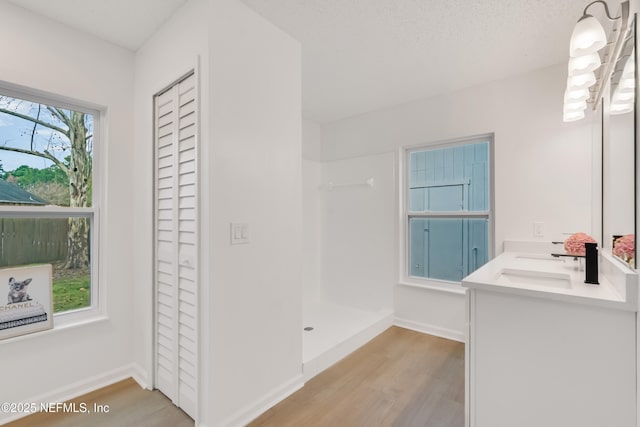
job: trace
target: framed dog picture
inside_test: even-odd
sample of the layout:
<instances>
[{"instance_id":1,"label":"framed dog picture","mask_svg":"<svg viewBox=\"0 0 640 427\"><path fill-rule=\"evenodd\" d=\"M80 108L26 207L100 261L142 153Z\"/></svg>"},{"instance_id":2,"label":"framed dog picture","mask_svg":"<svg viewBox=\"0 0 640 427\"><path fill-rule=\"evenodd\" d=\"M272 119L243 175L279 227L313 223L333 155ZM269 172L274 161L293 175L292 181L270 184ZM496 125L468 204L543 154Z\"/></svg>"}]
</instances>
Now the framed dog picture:
<instances>
[{"instance_id":1,"label":"framed dog picture","mask_svg":"<svg viewBox=\"0 0 640 427\"><path fill-rule=\"evenodd\" d=\"M52 266L48 264L30 266L6 268L0 269L0 289L6 292L4 301L0 299L0 340L26 334L53 328L52 279Z\"/></svg>"}]
</instances>

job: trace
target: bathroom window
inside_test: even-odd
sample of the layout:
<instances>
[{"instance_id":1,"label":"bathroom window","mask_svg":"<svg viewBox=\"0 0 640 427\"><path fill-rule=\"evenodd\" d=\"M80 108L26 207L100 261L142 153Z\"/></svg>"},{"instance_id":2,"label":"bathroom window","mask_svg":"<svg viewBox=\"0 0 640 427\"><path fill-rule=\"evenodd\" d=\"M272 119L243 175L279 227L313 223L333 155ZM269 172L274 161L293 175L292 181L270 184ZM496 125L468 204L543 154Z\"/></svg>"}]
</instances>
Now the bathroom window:
<instances>
[{"instance_id":1,"label":"bathroom window","mask_svg":"<svg viewBox=\"0 0 640 427\"><path fill-rule=\"evenodd\" d=\"M94 168L94 148L97 141L99 112L93 110L44 97L0 87L0 268L44 264L51 264L53 272L53 310L55 314L78 312L97 307L97 218L96 197L97 189Z\"/></svg>"},{"instance_id":2,"label":"bathroom window","mask_svg":"<svg viewBox=\"0 0 640 427\"><path fill-rule=\"evenodd\" d=\"M408 276L453 282L457 282L487 262L489 258L492 227L491 196L491 162L492 136L415 148L407 150L407 191L406 195L407 259Z\"/></svg>"}]
</instances>

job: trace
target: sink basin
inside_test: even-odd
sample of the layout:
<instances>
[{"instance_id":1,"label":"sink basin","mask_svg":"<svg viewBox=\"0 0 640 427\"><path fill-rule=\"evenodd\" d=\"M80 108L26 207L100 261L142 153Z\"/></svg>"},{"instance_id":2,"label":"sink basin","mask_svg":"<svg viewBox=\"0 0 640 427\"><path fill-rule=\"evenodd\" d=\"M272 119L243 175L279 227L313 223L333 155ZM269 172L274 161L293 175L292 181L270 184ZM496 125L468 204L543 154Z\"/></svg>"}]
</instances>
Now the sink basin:
<instances>
[{"instance_id":1,"label":"sink basin","mask_svg":"<svg viewBox=\"0 0 640 427\"><path fill-rule=\"evenodd\" d=\"M571 282L569 274L550 272L546 272L525 270L513 269L502 269L495 281L500 284L515 286L527 286L552 288L561 289L567 289L571 288Z\"/></svg>"}]
</instances>

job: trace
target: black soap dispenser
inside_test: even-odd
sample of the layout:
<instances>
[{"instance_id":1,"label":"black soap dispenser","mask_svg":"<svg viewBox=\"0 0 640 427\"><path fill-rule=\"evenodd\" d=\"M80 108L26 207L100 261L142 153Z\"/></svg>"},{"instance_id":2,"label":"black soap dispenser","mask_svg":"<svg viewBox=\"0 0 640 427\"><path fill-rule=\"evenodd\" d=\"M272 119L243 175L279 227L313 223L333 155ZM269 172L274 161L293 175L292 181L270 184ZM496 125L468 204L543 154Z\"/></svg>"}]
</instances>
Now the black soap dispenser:
<instances>
[{"instance_id":1,"label":"black soap dispenser","mask_svg":"<svg viewBox=\"0 0 640 427\"><path fill-rule=\"evenodd\" d=\"M590 284L599 284L598 277L598 254L597 243L585 243L585 283Z\"/></svg>"}]
</instances>

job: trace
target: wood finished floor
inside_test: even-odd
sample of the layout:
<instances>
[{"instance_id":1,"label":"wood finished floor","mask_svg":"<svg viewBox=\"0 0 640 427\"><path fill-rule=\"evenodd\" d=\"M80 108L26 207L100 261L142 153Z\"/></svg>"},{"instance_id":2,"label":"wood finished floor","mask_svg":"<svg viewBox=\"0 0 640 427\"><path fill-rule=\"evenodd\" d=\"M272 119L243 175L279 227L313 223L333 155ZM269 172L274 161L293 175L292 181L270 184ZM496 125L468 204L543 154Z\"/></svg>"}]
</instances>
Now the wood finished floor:
<instances>
[{"instance_id":1,"label":"wood finished floor","mask_svg":"<svg viewBox=\"0 0 640 427\"><path fill-rule=\"evenodd\" d=\"M392 327L346 358L306 383L303 388L256 419L248 426L253 427L263 426L276 427L345 426L464 427L464 344L396 327Z\"/></svg>"},{"instance_id":2,"label":"wood finished floor","mask_svg":"<svg viewBox=\"0 0 640 427\"><path fill-rule=\"evenodd\" d=\"M76 408L84 402L90 411L94 404L109 406L109 413L93 413L89 414L75 413L39 413L26 417L5 425L5 427L164 427L193 427L194 423L192 419L177 407L165 396L157 390L153 391L141 389L134 380L128 379L85 395L71 401L77 403Z\"/></svg>"},{"instance_id":3,"label":"wood finished floor","mask_svg":"<svg viewBox=\"0 0 640 427\"><path fill-rule=\"evenodd\" d=\"M353 426L464 427L464 344L396 327L392 327L349 356L306 383L304 387L253 421L249 426L292 427L349 427ZM76 403L85 402L91 409L94 403L110 406L109 414L36 414L11 423L6 427L73 427L77 426L110 427L193 427L193 420L157 391L142 390L132 379L124 381L75 399Z\"/></svg>"}]
</instances>

